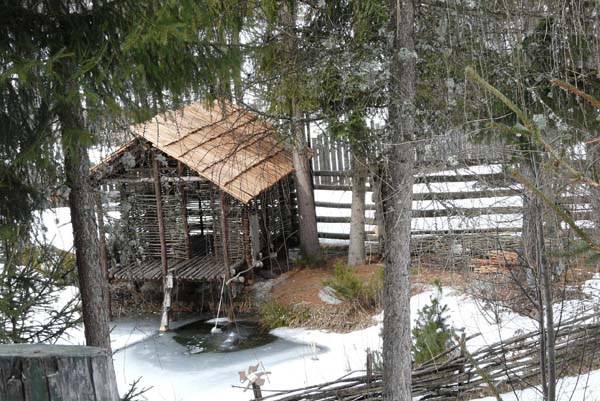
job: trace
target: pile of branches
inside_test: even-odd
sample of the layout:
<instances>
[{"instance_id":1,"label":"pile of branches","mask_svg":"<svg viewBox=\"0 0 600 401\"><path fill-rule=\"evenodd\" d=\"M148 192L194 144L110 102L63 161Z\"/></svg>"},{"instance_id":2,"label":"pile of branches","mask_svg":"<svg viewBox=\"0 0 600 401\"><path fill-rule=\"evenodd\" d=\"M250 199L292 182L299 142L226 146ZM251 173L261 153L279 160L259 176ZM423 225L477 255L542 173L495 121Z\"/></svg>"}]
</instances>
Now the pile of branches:
<instances>
[{"instance_id":1,"label":"pile of branches","mask_svg":"<svg viewBox=\"0 0 600 401\"><path fill-rule=\"evenodd\" d=\"M460 339L455 346L441 354L413 368L412 377L412 396L427 400L442 401L473 395L479 396L492 394L498 396L498 391L508 391L512 389L529 387L537 383L540 374L539 361L540 345L538 332L533 332L515 336L493 344L485 346L471 353L467 351L466 343L477 335ZM277 392L262 398L263 400L278 401L334 401L382 400L382 377L381 372L370 373L370 367L366 367L368 374L353 372L335 381L286 391ZM597 315L591 314L562 323L556 331L556 357L557 365L565 375L573 369L580 370L588 362L592 363L596 352L600 352L600 322Z\"/></svg>"}]
</instances>

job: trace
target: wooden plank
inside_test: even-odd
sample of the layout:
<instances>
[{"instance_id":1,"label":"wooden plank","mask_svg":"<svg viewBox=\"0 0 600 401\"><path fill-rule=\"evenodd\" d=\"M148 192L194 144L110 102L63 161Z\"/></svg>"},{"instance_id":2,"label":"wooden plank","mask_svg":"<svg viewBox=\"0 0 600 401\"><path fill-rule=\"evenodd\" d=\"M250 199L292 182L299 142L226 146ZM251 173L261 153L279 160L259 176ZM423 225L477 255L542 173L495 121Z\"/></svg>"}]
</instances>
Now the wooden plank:
<instances>
[{"instance_id":1,"label":"wooden plank","mask_svg":"<svg viewBox=\"0 0 600 401\"><path fill-rule=\"evenodd\" d=\"M316 207L330 208L339 209L351 209L351 203L345 203L325 202L318 201L314 203ZM366 210L376 210L376 206L371 204L368 204L364 206Z\"/></svg>"},{"instance_id":2,"label":"wooden plank","mask_svg":"<svg viewBox=\"0 0 600 401\"><path fill-rule=\"evenodd\" d=\"M338 171L337 154L336 146L335 148L336 143L333 139L330 143L330 149L329 153L331 161L330 168L333 171ZM340 181L339 176L337 176L332 178L332 183L338 184L342 184L344 183ZM339 170L343 170L340 167Z\"/></svg>"},{"instance_id":3,"label":"wooden plank","mask_svg":"<svg viewBox=\"0 0 600 401\"><path fill-rule=\"evenodd\" d=\"M323 166L325 170L330 171L331 169L331 160L330 162L331 154L331 150L329 142L329 138L326 134L324 137L323 135L323 156L322 160L323 162ZM329 184L333 183L333 180L329 177L325 177L324 183Z\"/></svg>"},{"instance_id":4,"label":"wooden plank","mask_svg":"<svg viewBox=\"0 0 600 401\"><path fill-rule=\"evenodd\" d=\"M317 222L320 223L350 223L351 221L351 217L349 216L317 216ZM365 224L374 225L376 224L373 218L365 218Z\"/></svg>"},{"instance_id":5,"label":"wooden plank","mask_svg":"<svg viewBox=\"0 0 600 401\"><path fill-rule=\"evenodd\" d=\"M317 138L311 138L312 149L313 153L313 157L311 158L312 166L312 172L320 170L321 167L319 161L320 161L319 156L320 151L319 144ZM313 175L314 184L320 184L320 177L317 177Z\"/></svg>"},{"instance_id":6,"label":"wooden plank","mask_svg":"<svg viewBox=\"0 0 600 401\"><path fill-rule=\"evenodd\" d=\"M344 141L338 139L336 142L335 150L338 162L337 165L339 170L343 171L346 170L346 171L350 170L350 166L345 166L344 163ZM339 183L341 184L345 183L343 181Z\"/></svg>"},{"instance_id":7,"label":"wooden plank","mask_svg":"<svg viewBox=\"0 0 600 401\"><path fill-rule=\"evenodd\" d=\"M503 173L495 173L491 174L463 174L459 175L449 174L440 175L418 176L415 177L415 183L453 183L478 181L500 183L513 183L515 182ZM341 171L331 170L320 170L316 171L313 171L313 175L321 177L343 177L350 176L351 171L345 170Z\"/></svg>"},{"instance_id":8,"label":"wooden plank","mask_svg":"<svg viewBox=\"0 0 600 401\"><path fill-rule=\"evenodd\" d=\"M521 227L501 227L499 228L466 229L444 230L414 230L410 233L414 236L421 235L451 235L474 234L478 234L489 233L493 234L510 233L521 233ZM319 238L328 239L334 239L349 240L349 234L343 233L319 232L318 234ZM367 241L377 241L377 237L373 235L367 235ZM374 232L367 232L370 234L374 234Z\"/></svg>"},{"instance_id":9,"label":"wooden plank","mask_svg":"<svg viewBox=\"0 0 600 401\"><path fill-rule=\"evenodd\" d=\"M327 150L324 145L324 139L321 135L317 138L318 144L318 154L319 162L318 162L320 169L326 169L326 164L325 159L327 156ZM330 179L329 181L326 177L322 177L321 176L319 185L321 185L330 183Z\"/></svg>"}]
</instances>

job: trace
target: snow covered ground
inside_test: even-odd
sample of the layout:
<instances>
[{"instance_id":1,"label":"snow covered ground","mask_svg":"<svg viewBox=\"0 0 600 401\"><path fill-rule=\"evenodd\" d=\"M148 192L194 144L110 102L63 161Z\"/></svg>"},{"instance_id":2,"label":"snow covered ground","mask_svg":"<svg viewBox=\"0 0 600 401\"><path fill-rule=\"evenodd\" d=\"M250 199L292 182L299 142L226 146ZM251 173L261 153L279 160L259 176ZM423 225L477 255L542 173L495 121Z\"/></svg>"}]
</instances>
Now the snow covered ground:
<instances>
[{"instance_id":1,"label":"snow covered ground","mask_svg":"<svg viewBox=\"0 0 600 401\"><path fill-rule=\"evenodd\" d=\"M376 316L372 327L344 334L315 330L280 328L272 331L279 339L273 343L252 349L224 354L204 354L190 355L186 348L173 341L173 333L157 334L158 318L116 320L111 336L113 346L116 375L120 391L124 393L132 382L141 376L140 387L153 387L144 395L145 399L155 401L186 401L210 399L234 400L250 400L251 394L231 385L240 385L237 373L259 362L271 373L263 389L266 394L270 390L290 389L333 380L351 371L364 369L367 348L380 349L381 316ZM468 344L471 349L535 329L535 321L505 310L488 311L473 299L445 287L443 300L449 307L449 322L457 329L464 329L467 334L482 333ZM565 378L560 380L560 399L567 401L600 400L600 370L578 378ZM68 208L62 208L42 213L42 218L48 227L45 236L61 249L69 250L73 246ZM586 284L585 289L590 298L586 302L570 301L555 306L557 314L563 319L594 307L600 316L600 274ZM413 321L417 316L417 311L429 302L434 290L429 290L411 298L411 310ZM541 400L541 395L533 388L504 395L505 400ZM84 341L82 329L73 329L60 342L81 345ZM74 288L67 288L68 294L73 294Z\"/></svg>"},{"instance_id":2,"label":"snow covered ground","mask_svg":"<svg viewBox=\"0 0 600 401\"><path fill-rule=\"evenodd\" d=\"M120 391L125 392L131 382L141 377L140 386L152 388L144 395L145 399L155 401L188 401L204 399L247 400L252 398L251 392L232 386L239 386L238 372L258 363L271 373L263 389L266 394L270 390L290 389L333 380L352 371L364 369L367 348L379 350L382 315L374 316L373 327L342 334L316 330L279 328L272 331L279 339L272 343L252 349L227 353L209 353L193 355L175 341L173 332L161 334L157 333L158 317L142 319L122 319L115 321L111 337L113 346L116 375ZM469 296L457 293L449 288L444 288L442 302L449 306L448 321L457 329L464 329L467 334L482 333L468 344L471 350L534 329L537 324L531 319L500 308L492 313ZM559 385L561 401L600 400L600 370L578 377L561 378ZM570 301L555 305L555 311L564 319L583 313L598 313L600 305L600 273L586 283L584 290L590 298L584 301ZM436 290L432 289L411 297L411 314L414 321L417 317L417 311L429 303ZM534 401L542 398L534 388L517 392L504 394L503 399ZM67 343L83 343L83 331L74 331Z\"/></svg>"}]
</instances>

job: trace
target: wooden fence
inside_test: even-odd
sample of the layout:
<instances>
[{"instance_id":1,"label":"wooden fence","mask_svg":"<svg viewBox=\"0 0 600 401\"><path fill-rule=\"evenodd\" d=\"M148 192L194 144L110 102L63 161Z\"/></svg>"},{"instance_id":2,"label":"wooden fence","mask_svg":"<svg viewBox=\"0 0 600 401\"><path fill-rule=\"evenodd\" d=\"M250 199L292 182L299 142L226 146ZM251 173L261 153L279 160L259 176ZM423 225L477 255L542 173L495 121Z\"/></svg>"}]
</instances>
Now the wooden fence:
<instances>
[{"instance_id":1,"label":"wooden fence","mask_svg":"<svg viewBox=\"0 0 600 401\"><path fill-rule=\"evenodd\" d=\"M471 353L466 351L466 344L469 338L460 340L454 347L424 363L413 367L412 378L412 396L433 401L441 401L463 399L528 387L538 382L540 374L539 353L540 342L538 331L520 335L482 347ZM362 372L354 372L334 381L292 390L276 392L260 399L272 401L337 401L382 400L382 374L368 364L371 358L367 358L366 370ZM565 376L569 372L585 372L591 370L597 362L597 353L600 348L600 323L593 313L564 323L556 331L556 360L558 373Z\"/></svg>"},{"instance_id":2,"label":"wooden fence","mask_svg":"<svg viewBox=\"0 0 600 401\"><path fill-rule=\"evenodd\" d=\"M415 177L413 223L420 223L413 230L416 248L431 247L431 240L439 246L439 236L446 236L445 248L483 238L486 245L495 248L509 242L514 243L514 237L518 237L521 230L522 206L520 199L522 188L502 171L515 151L506 146L475 144L464 135L451 134L415 145L418 173ZM312 168L320 238L330 240L349 240L351 198L344 193L352 190L351 179L351 151L349 143L342 140L332 141L324 135L311 139L313 153ZM568 187L559 201L578 220L590 220L593 216L589 206L590 199L586 190L579 187ZM379 230L374 217L375 207L373 200L373 177L369 177L367 188L366 225L367 240L377 242Z\"/></svg>"}]
</instances>

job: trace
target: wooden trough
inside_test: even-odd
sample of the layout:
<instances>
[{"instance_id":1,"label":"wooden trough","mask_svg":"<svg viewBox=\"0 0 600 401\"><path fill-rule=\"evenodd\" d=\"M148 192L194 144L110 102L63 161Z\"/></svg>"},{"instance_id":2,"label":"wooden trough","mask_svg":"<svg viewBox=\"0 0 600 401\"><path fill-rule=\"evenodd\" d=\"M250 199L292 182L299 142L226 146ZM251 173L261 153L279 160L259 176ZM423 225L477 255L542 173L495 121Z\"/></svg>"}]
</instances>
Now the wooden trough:
<instances>
[{"instance_id":1,"label":"wooden trough","mask_svg":"<svg viewBox=\"0 0 600 401\"><path fill-rule=\"evenodd\" d=\"M13 345L0 345L0 400L5 401L119 401L119 397L111 357L106 351L96 347L32 344L17 344Z\"/></svg>"}]
</instances>

